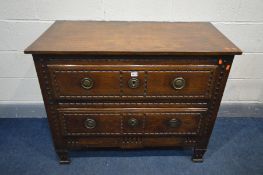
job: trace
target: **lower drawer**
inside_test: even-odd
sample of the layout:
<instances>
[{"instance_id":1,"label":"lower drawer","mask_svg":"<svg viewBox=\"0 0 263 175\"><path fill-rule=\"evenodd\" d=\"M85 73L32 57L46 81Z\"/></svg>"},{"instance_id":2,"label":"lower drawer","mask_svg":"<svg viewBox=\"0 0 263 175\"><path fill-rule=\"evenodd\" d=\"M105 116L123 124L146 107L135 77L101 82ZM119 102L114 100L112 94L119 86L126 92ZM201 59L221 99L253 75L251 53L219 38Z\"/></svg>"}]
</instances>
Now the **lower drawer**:
<instances>
[{"instance_id":1,"label":"lower drawer","mask_svg":"<svg viewBox=\"0 0 263 175\"><path fill-rule=\"evenodd\" d=\"M102 110L92 111L85 109L81 109L69 110L67 109L59 110L59 116L60 120L61 130L64 136L127 136L140 135L144 136L175 135L198 135L203 122L203 118L206 113L206 109L200 109L190 110L179 108L181 109L165 110L167 109L155 110L157 109L132 110L128 109L124 110L119 110L117 109L109 111Z\"/></svg>"}]
</instances>

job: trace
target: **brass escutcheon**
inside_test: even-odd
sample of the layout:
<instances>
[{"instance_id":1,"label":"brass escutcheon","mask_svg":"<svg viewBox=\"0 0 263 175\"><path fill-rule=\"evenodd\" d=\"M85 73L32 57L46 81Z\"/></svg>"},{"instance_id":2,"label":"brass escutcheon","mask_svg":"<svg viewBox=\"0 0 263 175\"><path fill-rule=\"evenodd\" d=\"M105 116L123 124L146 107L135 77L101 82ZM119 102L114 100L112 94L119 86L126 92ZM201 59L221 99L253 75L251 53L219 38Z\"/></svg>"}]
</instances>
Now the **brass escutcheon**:
<instances>
[{"instance_id":1,"label":"brass escutcheon","mask_svg":"<svg viewBox=\"0 0 263 175\"><path fill-rule=\"evenodd\" d=\"M137 78L131 78L128 82L128 86L133 89L136 88L138 88L140 84L140 80Z\"/></svg>"},{"instance_id":2,"label":"brass escutcheon","mask_svg":"<svg viewBox=\"0 0 263 175\"><path fill-rule=\"evenodd\" d=\"M128 121L128 126L133 127L137 127L139 125L139 121L135 118L130 118Z\"/></svg>"}]
</instances>

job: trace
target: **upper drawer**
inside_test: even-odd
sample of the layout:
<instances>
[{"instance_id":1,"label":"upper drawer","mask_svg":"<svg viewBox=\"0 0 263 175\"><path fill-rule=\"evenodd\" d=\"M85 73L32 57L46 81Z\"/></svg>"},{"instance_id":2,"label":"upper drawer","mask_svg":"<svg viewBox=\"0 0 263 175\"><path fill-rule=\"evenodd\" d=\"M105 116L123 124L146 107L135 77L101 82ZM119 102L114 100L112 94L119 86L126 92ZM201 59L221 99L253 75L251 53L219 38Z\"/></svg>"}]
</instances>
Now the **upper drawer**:
<instances>
[{"instance_id":1,"label":"upper drawer","mask_svg":"<svg viewBox=\"0 0 263 175\"><path fill-rule=\"evenodd\" d=\"M151 97L157 96L158 97L166 96L169 97L192 97L201 98L208 97L211 92L211 87L213 87L213 80L214 76L212 70L206 70L202 68L192 67L188 68L182 70L181 71L179 67L177 70L169 71L165 70L153 71L148 71L147 82L147 95Z\"/></svg>"},{"instance_id":2,"label":"upper drawer","mask_svg":"<svg viewBox=\"0 0 263 175\"><path fill-rule=\"evenodd\" d=\"M176 64L176 62L168 64L147 64L144 62L136 62L127 64L109 63L105 65L102 60L101 64L96 64L83 61L82 64L71 62L66 61L59 64L48 64L48 68L55 97L58 99L85 99L94 98L115 99L156 99L179 98L200 98L198 99L210 98L212 89L213 89L216 72L218 66L215 64L195 64L191 65L185 64Z\"/></svg>"},{"instance_id":3,"label":"upper drawer","mask_svg":"<svg viewBox=\"0 0 263 175\"><path fill-rule=\"evenodd\" d=\"M120 87L119 82L120 80L119 75L119 71L92 71L87 69L85 70L56 70L52 71L52 81L53 89L57 98L76 98L97 97L119 97L120 93Z\"/></svg>"}]
</instances>

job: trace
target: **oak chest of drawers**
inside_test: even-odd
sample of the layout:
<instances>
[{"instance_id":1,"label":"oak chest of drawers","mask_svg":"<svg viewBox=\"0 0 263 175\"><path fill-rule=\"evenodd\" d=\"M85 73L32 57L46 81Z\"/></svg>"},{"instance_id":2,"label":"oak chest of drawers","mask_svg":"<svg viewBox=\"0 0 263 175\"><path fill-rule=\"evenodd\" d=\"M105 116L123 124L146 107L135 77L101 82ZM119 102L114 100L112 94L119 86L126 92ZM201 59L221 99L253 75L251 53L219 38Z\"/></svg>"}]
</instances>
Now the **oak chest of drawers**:
<instances>
[{"instance_id":1,"label":"oak chest of drawers","mask_svg":"<svg viewBox=\"0 0 263 175\"><path fill-rule=\"evenodd\" d=\"M179 146L193 148L193 161L200 162L207 148L208 142L212 131L234 55L241 54L240 50L209 23L169 23L147 22L115 22L59 21L52 25L44 34L24 51L33 55L34 60L53 138L54 145L61 163L69 163L68 151L73 149L114 147L127 149L149 147L175 147Z\"/></svg>"}]
</instances>

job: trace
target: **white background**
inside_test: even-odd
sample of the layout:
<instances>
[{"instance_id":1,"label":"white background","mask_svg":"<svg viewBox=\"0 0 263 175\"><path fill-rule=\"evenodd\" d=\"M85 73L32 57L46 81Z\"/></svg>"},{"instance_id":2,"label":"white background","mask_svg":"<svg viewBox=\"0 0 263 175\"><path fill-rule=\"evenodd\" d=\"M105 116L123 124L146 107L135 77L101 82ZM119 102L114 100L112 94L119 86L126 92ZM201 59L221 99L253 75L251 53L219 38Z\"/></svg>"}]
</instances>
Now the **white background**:
<instances>
[{"instance_id":1,"label":"white background","mask_svg":"<svg viewBox=\"0 0 263 175\"><path fill-rule=\"evenodd\" d=\"M66 0L0 0L0 103L42 103L42 99L35 70L31 56L23 54L23 50L30 44L56 20L104 20L109 21L113 20L136 21L210 21L245 53L241 56L236 56L223 99L223 103L263 103L263 4L263 0L167 0L73 0L75 1Z\"/></svg>"}]
</instances>

